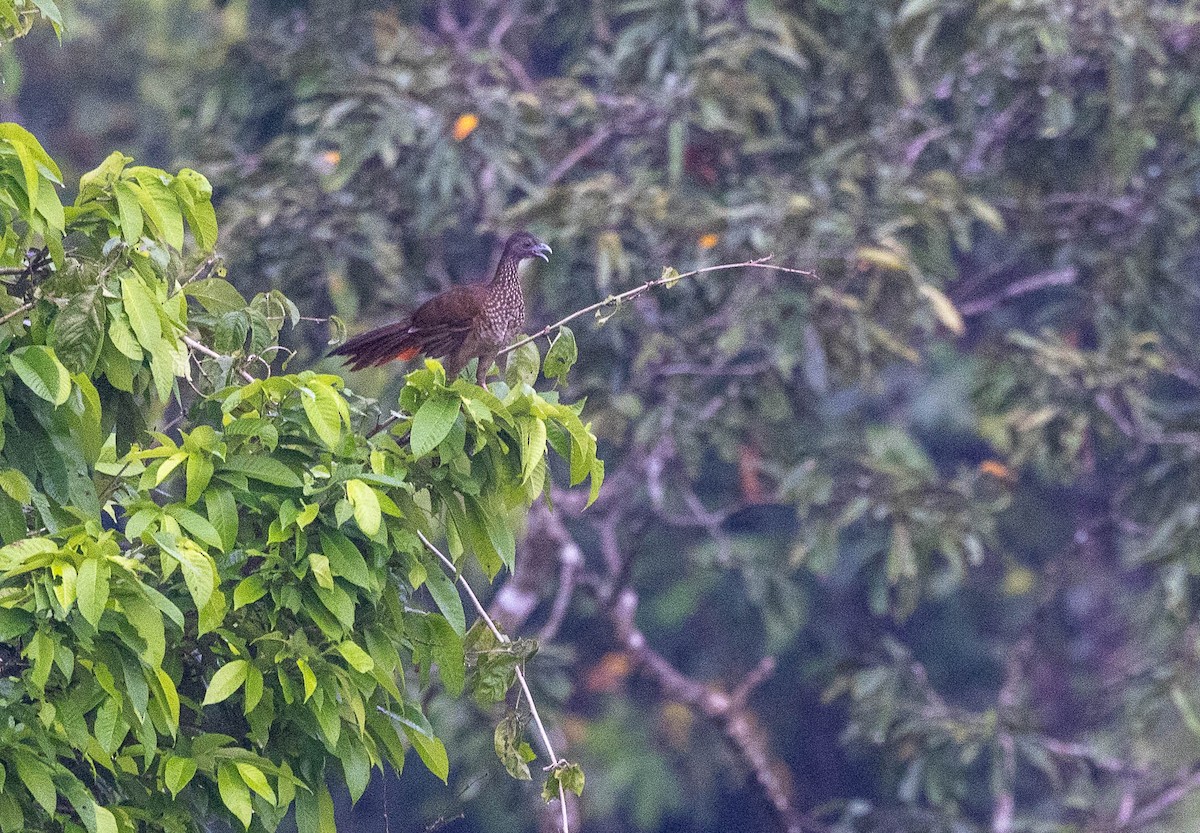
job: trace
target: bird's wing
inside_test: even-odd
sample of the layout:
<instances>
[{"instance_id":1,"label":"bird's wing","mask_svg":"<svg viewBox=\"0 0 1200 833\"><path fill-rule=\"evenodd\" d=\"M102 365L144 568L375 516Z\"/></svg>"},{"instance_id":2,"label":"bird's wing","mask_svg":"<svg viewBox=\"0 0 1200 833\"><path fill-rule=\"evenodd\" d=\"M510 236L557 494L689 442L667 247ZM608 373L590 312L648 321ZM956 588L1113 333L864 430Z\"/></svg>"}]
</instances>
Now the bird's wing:
<instances>
[{"instance_id":1,"label":"bird's wing","mask_svg":"<svg viewBox=\"0 0 1200 833\"><path fill-rule=\"evenodd\" d=\"M335 355L345 356L353 369L381 365L396 359L407 360L422 354L438 358L448 356L458 348L469 332L484 303L487 288L477 284L452 288L432 298L416 310L410 319L397 322L357 335L330 352Z\"/></svg>"}]
</instances>

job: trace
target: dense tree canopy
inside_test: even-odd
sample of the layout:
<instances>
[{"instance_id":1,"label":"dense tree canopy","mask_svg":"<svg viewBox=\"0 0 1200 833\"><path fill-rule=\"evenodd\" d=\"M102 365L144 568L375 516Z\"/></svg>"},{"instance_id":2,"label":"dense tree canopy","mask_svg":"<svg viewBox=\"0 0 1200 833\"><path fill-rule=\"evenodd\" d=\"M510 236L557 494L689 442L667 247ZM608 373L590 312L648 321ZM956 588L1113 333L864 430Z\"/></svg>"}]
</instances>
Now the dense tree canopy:
<instances>
[{"instance_id":1,"label":"dense tree canopy","mask_svg":"<svg viewBox=\"0 0 1200 833\"><path fill-rule=\"evenodd\" d=\"M454 557L481 563L469 574L479 589L509 560L486 597L493 617L513 636L538 637L539 654L526 664L537 701L570 760L581 760L588 787L572 810L591 830L1189 830L1200 786L1200 661L1196 653L1194 573L1200 568L1200 19L1190 3L669 0L574 4L236 0L205 7L166 0L74 5L80 41L57 45L49 26L24 46L22 92L7 105L44 143L68 133L43 114L106 84L50 56L81 50L129 73L125 112L140 114L117 140L178 175L128 167L111 157L57 222L26 194L52 194L57 168L17 132L6 133L11 220L4 261L18 278L6 308L6 552L40 560L41 586L24 572L5 577L3 609L50 611L34 637L24 613L4 619L15 684L0 691L63 756L46 703L82 719L94 736L99 709L114 722L110 749L71 751L112 756L137 744L132 765L97 775L102 805L135 806L146 779L195 761L186 813L202 813L222 773L265 824L281 812L285 785L336 772L356 797L367 787L349 737L379 742L370 725L330 736L320 703L362 701L421 709L400 724L428 764L431 734L444 739L450 789L439 791L413 775L337 814L362 829L532 830L539 791L493 777L520 756L513 735L492 732L506 713L523 721L526 701L470 702L459 697L497 646L464 633L448 578L409 523L441 506ZM350 387L404 416L370 436L374 405L346 392L333 364L318 365L334 314L356 332L402 314L439 288L480 276L497 239L530 227L554 246L554 258L529 278L531 330L665 274L753 262L668 281L573 325L579 360L566 378L533 380L528 350L492 396L435 368L406 376L393 367L346 377ZM273 719L307 727L284 740L250 723L219 731L255 758L215 758L155 704L166 695L150 680L141 710L99 678L73 707L52 694L71 677L71 662L39 660L48 639L118 618L121 599L145 584L185 614L180 628L167 621L163 653L116 625L97 647L137 658L181 687L182 710L209 719L254 713L244 700L257 685L245 660L300 648L253 641L273 631L310 633L306 650L337 671L322 702L278 678ZM111 576L108 600L72 604L63 575L123 545L155 556ZM224 615L242 624L226 637L180 570L195 545L231 600ZM595 503L569 487L591 472L590 422L609 473ZM138 208L138 188L167 188L180 207L180 224ZM30 296L27 243L45 244L59 269ZM299 483L258 480L229 462L277 458ZM335 567L341 532L365 556L363 585ZM99 165L110 149L82 141L61 149L72 170ZM191 366L196 392L183 388L186 412L151 405ZM101 335L91 348L56 319L99 316ZM125 279L162 313L137 331ZM427 449L404 431L425 412L445 433ZM466 676L429 679L429 660L445 665L454 643ZM98 529L100 506L119 505L129 514L120 531ZM72 458L61 436L86 425L91 444ZM407 636L390 650L371 648L372 627ZM218 665L230 697L202 708ZM45 78L73 77L70 94L50 102ZM341 589L356 606L344 617L321 596ZM389 690L387 668L405 667L409 686ZM345 633L366 633L370 670ZM538 449L553 448L568 462L542 466ZM26 490L47 506L17 512Z\"/></svg>"}]
</instances>

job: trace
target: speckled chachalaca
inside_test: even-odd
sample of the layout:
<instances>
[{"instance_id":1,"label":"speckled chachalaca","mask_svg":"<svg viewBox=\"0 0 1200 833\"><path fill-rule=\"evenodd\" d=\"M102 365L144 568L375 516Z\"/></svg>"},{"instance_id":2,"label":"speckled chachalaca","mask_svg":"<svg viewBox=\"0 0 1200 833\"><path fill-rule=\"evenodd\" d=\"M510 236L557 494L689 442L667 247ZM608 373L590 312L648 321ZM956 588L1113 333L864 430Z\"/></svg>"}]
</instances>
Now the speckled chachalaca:
<instances>
[{"instance_id":1,"label":"speckled chachalaca","mask_svg":"<svg viewBox=\"0 0 1200 833\"><path fill-rule=\"evenodd\" d=\"M489 370L499 353L523 328L525 315L524 302L517 266L524 260L537 257L547 261L552 249L532 234L523 231L512 234L506 242L494 275L490 281L451 288L426 301L409 318L357 335L330 352L343 357L353 370L380 365L393 360L408 360L422 355L442 359L448 378L452 379L474 358L478 358L477 381L482 387Z\"/></svg>"}]
</instances>

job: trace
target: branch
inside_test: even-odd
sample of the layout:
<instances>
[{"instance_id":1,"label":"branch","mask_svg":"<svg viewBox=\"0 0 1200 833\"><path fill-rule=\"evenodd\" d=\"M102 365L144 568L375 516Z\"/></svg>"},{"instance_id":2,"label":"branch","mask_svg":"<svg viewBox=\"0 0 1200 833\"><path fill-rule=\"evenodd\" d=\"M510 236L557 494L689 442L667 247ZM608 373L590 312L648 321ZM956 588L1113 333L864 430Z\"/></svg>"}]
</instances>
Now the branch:
<instances>
[{"instance_id":1,"label":"branch","mask_svg":"<svg viewBox=\"0 0 1200 833\"><path fill-rule=\"evenodd\" d=\"M499 356L503 356L531 342L555 332L570 322L584 315L610 306L614 307L639 296L656 287L675 283L680 280L711 272L743 268L755 268L805 276L812 278L816 277L814 272L773 265L768 263L772 256L768 255L757 259L736 263L714 265L651 280L616 295L611 295L604 299L574 312L562 319L516 342L500 351Z\"/></svg>"},{"instance_id":2,"label":"branch","mask_svg":"<svg viewBox=\"0 0 1200 833\"><path fill-rule=\"evenodd\" d=\"M189 335L184 335L183 340L190 349L215 359L230 358L216 352ZM243 368L237 370L244 380L250 383L257 381L254 376Z\"/></svg>"},{"instance_id":3,"label":"branch","mask_svg":"<svg viewBox=\"0 0 1200 833\"><path fill-rule=\"evenodd\" d=\"M213 254L202 263L192 275L180 284L182 286L189 284L210 274L216 264L220 259L218 255Z\"/></svg>"},{"instance_id":4,"label":"branch","mask_svg":"<svg viewBox=\"0 0 1200 833\"><path fill-rule=\"evenodd\" d=\"M0 325L2 325L14 318L28 311L33 308L34 304L32 301L21 306L0 318Z\"/></svg>"},{"instance_id":5,"label":"branch","mask_svg":"<svg viewBox=\"0 0 1200 833\"><path fill-rule=\"evenodd\" d=\"M1008 285L999 293L980 299L959 304L959 312L964 317L973 317L992 310L1004 301L1047 288L1073 284L1078 278L1078 270L1074 266L1042 272L1018 280Z\"/></svg>"},{"instance_id":6,"label":"branch","mask_svg":"<svg viewBox=\"0 0 1200 833\"><path fill-rule=\"evenodd\" d=\"M788 782L778 773L782 765L774 759L761 730L755 728L749 717L746 702L754 686L764 681L775 669L774 657L764 657L732 695L687 677L649 645L645 635L634 622L638 601L637 593L625 587L605 609L619 641L636 662L656 682L666 698L677 700L716 721L748 767L769 801L786 833L825 829L796 808Z\"/></svg>"},{"instance_id":7,"label":"branch","mask_svg":"<svg viewBox=\"0 0 1200 833\"><path fill-rule=\"evenodd\" d=\"M608 126L602 126L591 136L576 147L559 162L547 177L544 185L548 186L556 184L560 180L576 165L593 152L612 136L612 131Z\"/></svg>"},{"instance_id":8,"label":"branch","mask_svg":"<svg viewBox=\"0 0 1200 833\"><path fill-rule=\"evenodd\" d=\"M509 638L499 630L465 578L457 569L452 561L430 542L423 532L418 530L417 534L423 543L456 577L470 599L477 612L499 643L510 643ZM552 761L551 768L558 765L561 761L556 754L540 716L522 668L518 665L515 670L521 689L529 704L531 716L538 730L548 756ZM560 780L558 781L563 833L569 833L569 827L565 791Z\"/></svg>"},{"instance_id":9,"label":"branch","mask_svg":"<svg viewBox=\"0 0 1200 833\"><path fill-rule=\"evenodd\" d=\"M1186 774L1182 779L1164 790L1156 797L1142 808L1132 813L1128 823L1122 826L1122 829L1140 829L1154 821L1189 796L1192 792L1200 787L1200 770L1193 770Z\"/></svg>"}]
</instances>

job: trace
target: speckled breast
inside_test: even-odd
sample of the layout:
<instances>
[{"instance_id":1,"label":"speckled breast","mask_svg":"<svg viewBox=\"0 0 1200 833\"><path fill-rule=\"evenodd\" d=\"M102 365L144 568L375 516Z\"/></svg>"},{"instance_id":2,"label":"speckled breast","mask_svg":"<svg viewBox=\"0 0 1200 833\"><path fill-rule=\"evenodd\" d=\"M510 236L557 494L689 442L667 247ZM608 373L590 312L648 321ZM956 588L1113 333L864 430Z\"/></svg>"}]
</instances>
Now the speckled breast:
<instances>
[{"instance_id":1,"label":"speckled breast","mask_svg":"<svg viewBox=\"0 0 1200 833\"><path fill-rule=\"evenodd\" d=\"M504 346L523 329L525 318L524 300L519 285L515 287L502 285L493 289L483 311L478 334L480 338L496 346Z\"/></svg>"}]
</instances>

